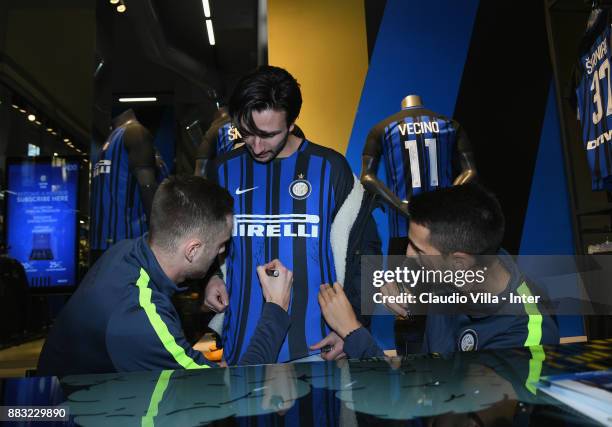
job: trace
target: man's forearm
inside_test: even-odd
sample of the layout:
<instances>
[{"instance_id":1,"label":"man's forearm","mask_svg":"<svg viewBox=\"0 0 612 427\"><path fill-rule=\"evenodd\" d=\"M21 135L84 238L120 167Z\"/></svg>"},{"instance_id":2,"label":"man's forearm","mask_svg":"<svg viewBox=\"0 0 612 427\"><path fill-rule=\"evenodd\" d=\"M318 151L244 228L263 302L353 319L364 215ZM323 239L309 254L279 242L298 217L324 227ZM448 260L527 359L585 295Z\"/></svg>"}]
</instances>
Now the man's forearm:
<instances>
[{"instance_id":1,"label":"man's forearm","mask_svg":"<svg viewBox=\"0 0 612 427\"><path fill-rule=\"evenodd\" d=\"M367 329L361 327L348 334L344 339L344 351L348 356L349 358L360 359L375 357L384 357L384 353L377 344L372 336Z\"/></svg>"},{"instance_id":2,"label":"man's forearm","mask_svg":"<svg viewBox=\"0 0 612 427\"><path fill-rule=\"evenodd\" d=\"M244 354L237 364L242 365L252 365L276 363L279 352L290 325L290 318L286 311L278 305L273 303L265 303L255 331Z\"/></svg>"}]
</instances>

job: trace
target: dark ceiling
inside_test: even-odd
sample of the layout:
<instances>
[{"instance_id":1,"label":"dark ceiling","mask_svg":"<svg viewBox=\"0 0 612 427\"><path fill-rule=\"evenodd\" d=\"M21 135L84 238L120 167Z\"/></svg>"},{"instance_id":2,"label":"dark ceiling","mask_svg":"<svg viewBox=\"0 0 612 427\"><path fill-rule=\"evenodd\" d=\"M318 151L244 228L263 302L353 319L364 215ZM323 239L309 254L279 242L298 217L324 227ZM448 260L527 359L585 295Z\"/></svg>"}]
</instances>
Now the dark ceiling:
<instances>
[{"instance_id":1,"label":"dark ceiling","mask_svg":"<svg viewBox=\"0 0 612 427\"><path fill-rule=\"evenodd\" d=\"M180 111L180 104L193 105L205 102L211 103L208 89L213 86L221 97L226 95L239 75L257 66L257 24L258 0L209 0L217 45L209 46L206 30L202 0L124 0L128 10L121 15L108 0L0 0L0 73L3 65L12 64L10 85L12 89L35 105L42 92L47 95L43 103L52 107L38 106L49 117L58 119L67 130L81 137L86 144L92 123L91 107L97 96L93 75L96 53L104 42L100 36L100 29L107 31L106 56L112 57L112 79L106 84L116 102L116 95L145 93L162 94L162 104L174 105ZM14 82L27 82L18 87Z\"/></svg>"},{"instance_id":2,"label":"dark ceiling","mask_svg":"<svg viewBox=\"0 0 612 427\"><path fill-rule=\"evenodd\" d=\"M189 55L201 61L205 64L212 65L222 73L241 73L257 64L257 0L211 0L211 14L214 26L216 38L216 46L210 46L205 29L203 8L201 0L154 0L162 27L170 42Z\"/></svg>"},{"instance_id":3,"label":"dark ceiling","mask_svg":"<svg viewBox=\"0 0 612 427\"><path fill-rule=\"evenodd\" d=\"M195 91L213 87L223 96L238 76L257 66L257 1L247 0L210 0L212 20L215 32L216 46L209 45L205 24L202 0L126 0L127 12L123 14L113 13L114 29L113 67L114 71L113 93L134 93L147 92L156 93L171 92L180 97L181 89L177 84L185 90L185 83Z\"/></svg>"}]
</instances>

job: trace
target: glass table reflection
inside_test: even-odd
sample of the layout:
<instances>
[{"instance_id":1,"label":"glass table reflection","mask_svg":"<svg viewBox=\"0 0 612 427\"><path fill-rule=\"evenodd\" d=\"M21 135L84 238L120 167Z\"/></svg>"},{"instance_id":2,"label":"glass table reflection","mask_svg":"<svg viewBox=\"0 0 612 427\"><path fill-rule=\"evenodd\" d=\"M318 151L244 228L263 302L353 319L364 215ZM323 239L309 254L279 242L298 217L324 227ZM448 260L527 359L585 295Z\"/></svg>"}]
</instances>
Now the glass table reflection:
<instances>
[{"instance_id":1,"label":"glass table reflection","mask_svg":"<svg viewBox=\"0 0 612 427\"><path fill-rule=\"evenodd\" d=\"M196 370L29 378L0 380L2 405L61 405L69 407L72 425L97 426L187 426L207 424L216 425L300 425L305 426L366 425L463 426L545 425L597 425L594 422L538 391L536 385L541 376L612 368L612 339L586 343L443 355L420 355L382 360L319 362Z\"/></svg>"}]
</instances>

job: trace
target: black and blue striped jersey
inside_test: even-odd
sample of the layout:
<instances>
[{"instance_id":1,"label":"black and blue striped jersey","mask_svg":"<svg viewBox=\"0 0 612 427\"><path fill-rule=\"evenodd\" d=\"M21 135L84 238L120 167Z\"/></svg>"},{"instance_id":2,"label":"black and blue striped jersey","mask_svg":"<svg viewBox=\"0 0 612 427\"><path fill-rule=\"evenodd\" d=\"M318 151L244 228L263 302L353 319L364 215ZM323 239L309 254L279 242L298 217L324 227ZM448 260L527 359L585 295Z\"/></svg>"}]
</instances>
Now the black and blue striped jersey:
<instances>
[{"instance_id":1,"label":"black and blue striped jersey","mask_svg":"<svg viewBox=\"0 0 612 427\"><path fill-rule=\"evenodd\" d=\"M576 80L575 84L578 119L580 123L582 141L586 154L591 173L593 190L612 190L612 157L610 142L612 138L612 123L611 62L612 54L610 46L611 28L610 11L595 9L592 14L587 30L582 42L575 76Z\"/></svg>"},{"instance_id":2,"label":"black and blue striped jersey","mask_svg":"<svg viewBox=\"0 0 612 427\"><path fill-rule=\"evenodd\" d=\"M456 121L420 107L408 107L374 125L369 134L363 152L363 156L369 156L379 159L383 157L389 189L402 200L408 200L414 195L437 189L452 186L454 180L460 171L459 153L471 151L470 144L465 133ZM404 237L408 235L408 219L394 208L389 208L388 213L390 238Z\"/></svg>"},{"instance_id":3,"label":"black and blue striped jersey","mask_svg":"<svg viewBox=\"0 0 612 427\"><path fill-rule=\"evenodd\" d=\"M275 159L265 164L254 161L245 147L241 147L216 159L208 174L231 193L234 199L234 223L233 234L226 258L227 273L225 279L230 301L224 318L223 335L224 358L231 364L241 357L253 332L264 300L256 272L256 267L277 258L293 273L292 299L289 308L291 327L277 359L282 362L302 357L312 353L308 347L324 338L328 333L317 299L320 283L335 283L336 273L330 238L331 225L338 210L354 186L354 177L345 158L332 150L304 140L297 151L288 157Z\"/></svg>"},{"instance_id":4,"label":"black and blue striped jersey","mask_svg":"<svg viewBox=\"0 0 612 427\"><path fill-rule=\"evenodd\" d=\"M221 119L215 120L205 134L198 148L196 159L210 159L225 153L231 151L236 143L239 143L241 137L239 131L232 123L230 119L226 117L222 117Z\"/></svg>"},{"instance_id":5,"label":"black and blue striped jersey","mask_svg":"<svg viewBox=\"0 0 612 427\"><path fill-rule=\"evenodd\" d=\"M167 168L160 158L156 156L153 144L142 137L142 132L148 132L140 123L131 123L114 129L107 141L92 161L93 166L91 181L90 243L93 250L105 250L118 241L128 238L136 238L147 232L148 226L144 207L140 195L140 189L137 180L132 171L138 168L155 168L158 182L162 181L168 174Z\"/></svg>"}]
</instances>

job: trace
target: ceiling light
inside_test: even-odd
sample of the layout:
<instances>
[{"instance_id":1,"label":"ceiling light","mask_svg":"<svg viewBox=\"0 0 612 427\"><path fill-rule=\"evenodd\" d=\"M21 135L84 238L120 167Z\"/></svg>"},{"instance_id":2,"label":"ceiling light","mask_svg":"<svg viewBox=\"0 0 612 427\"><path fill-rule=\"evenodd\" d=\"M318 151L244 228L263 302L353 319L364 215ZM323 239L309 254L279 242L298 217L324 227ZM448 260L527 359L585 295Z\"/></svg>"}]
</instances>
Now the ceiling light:
<instances>
[{"instance_id":1,"label":"ceiling light","mask_svg":"<svg viewBox=\"0 0 612 427\"><path fill-rule=\"evenodd\" d=\"M65 142L69 142L70 141L69 138L64 138L63 141Z\"/></svg>"},{"instance_id":2,"label":"ceiling light","mask_svg":"<svg viewBox=\"0 0 612 427\"><path fill-rule=\"evenodd\" d=\"M33 114L29 114L27 117L27 118L30 122L34 122L36 120L36 116Z\"/></svg>"},{"instance_id":3,"label":"ceiling light","mask_svg":"<svg viewBox=\"0 0 612 427\"><path fill-rule=\"evenodd\" d=\"M80 225L81 224L85 224L86 223L82 220L79 220Z\"/></svg>"},{"instance_id":4,"label":"ceiling light","mask_svg":"<svg viewBox=\"0 0 612 427\"><path fill-rule=\"evenodd\" d=\"M204 12L206 18L210 18L210 8L209 1L207 0L202 0Z\"/></svg>"},{"instance_id":5,"label":"ceiling light","mask_svg":"<svg viewBox=\"0 0 612 427\"><path fill-rule=\"evenodd\" d=\"M118 4L119 2L119 0L110 0L110 3L113 4Z\"/></svg>"},{"instance_id":6,"label":"ceiling light","mask_svg":"<svg viewBox=\"0 0 612 427\"><path fill-rule=\"evenodd\" d=\"M26 113L26 110L25 109L21 109L20 107L19 111L22 113Z\"/></svg>"},{"instance_id":7,"label":"ceiling light","mask_svg":"<svg viewBox=\"0 0 612 427\"><path fill-rule=\"evenodd\" d=\"M59 153L55 152L54 151L53 156L58 156L58 154Z\"/></svg>"},{"instance_id":8,"label":"ceiling light","mask_svg":"<svg viewBox=\"0 0 612 427\"><path fill-rule=\"evenodd\" d=\"M52 134L56 136L59 134L55 131L52 131Z\"/></svg>"},{"instance_id":9,"label":"ceiling light","mask_svg":"<svg viewBox=\"0 0 612 427\"><path fill-rule=\"evenodd\" d=\"M117 6L117 12L122 13L124 13L126 10L126 6L123 4L119 4L121 5Z\"/></svg>"},{"instance_id":10,"label":"ceiling light","mask_svg":"<svg viewBox=\"0 0 612 427\"><path fill-rule=\"evenodd\" d=\"M40 126L41 125L43 124L38 120L36 120L35 123Z\"/></svg>"},{"instance_id":11,"label":"ceiling light","mask_svg":"<svg viewBox=\"0 0 612 427\"><path fill-rule=\"evenodd\" d=\"M212 22L211 20L206 20L206 25L209 42L210 45L215 45L215 39Z\"/></svg>"},{"instance_id":12,"label":"ceiling light","mask_svg":"<svg viewBox=\"0 0 612 427\"><path fill-rule=\"evenodd\" d=\"M157 97L121 97L123 98L119 98L119 102L123 103L138 102L153 102L157 101Z\"/></svg>"},{"instance_id":13,"label":"ceiling light","mask_svg":"<svg viewBox=\"0 0 612 427\"><path fill-rule=\"evenodd\" d=\"M15 105L17 104L12 104L12 107L16 109L19 109L19 106Z\"/></svg>"},{"instance_id":14,"label":"ceiling light","mask_svg":"<svg viewBox=\"0 0 612 427\"><path fill-rule=\"evenodd\" d=\"M53 129L49 127L50 128L46 128L46 131L51 132L53 132Z\"/></svg>"}]
</instances>

